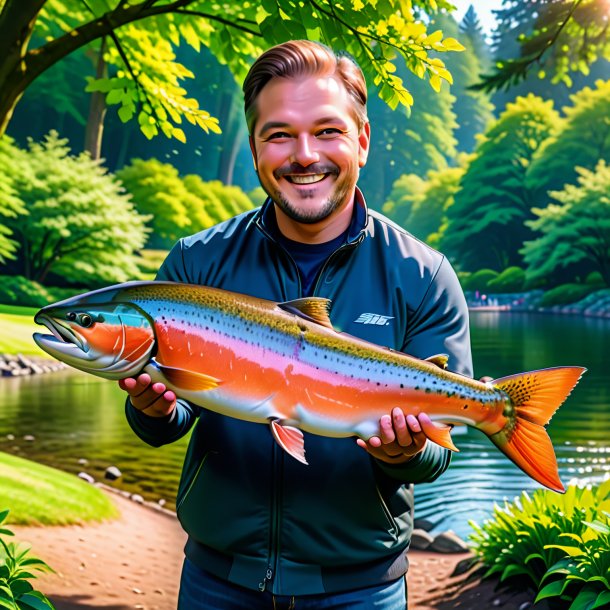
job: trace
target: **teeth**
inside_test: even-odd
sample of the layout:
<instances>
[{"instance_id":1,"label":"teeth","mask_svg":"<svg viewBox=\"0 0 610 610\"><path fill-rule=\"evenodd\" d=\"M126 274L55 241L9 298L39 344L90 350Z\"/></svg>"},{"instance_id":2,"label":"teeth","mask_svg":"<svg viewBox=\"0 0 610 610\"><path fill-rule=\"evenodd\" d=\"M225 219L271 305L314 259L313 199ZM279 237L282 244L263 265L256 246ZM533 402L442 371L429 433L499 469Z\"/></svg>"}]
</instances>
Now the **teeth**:
<instances>
[{"instance_id":1,"label":"teeth","mask_svg":"<svg viewBox=\"0 0 610 610\"><path fill-rule=\"evenodd\" d=\"M310 184L321 181L325 176L327 174L316 174L314 175L293 175L289 176L291 182L298 184Z\"/></svg>"}]
</instances>

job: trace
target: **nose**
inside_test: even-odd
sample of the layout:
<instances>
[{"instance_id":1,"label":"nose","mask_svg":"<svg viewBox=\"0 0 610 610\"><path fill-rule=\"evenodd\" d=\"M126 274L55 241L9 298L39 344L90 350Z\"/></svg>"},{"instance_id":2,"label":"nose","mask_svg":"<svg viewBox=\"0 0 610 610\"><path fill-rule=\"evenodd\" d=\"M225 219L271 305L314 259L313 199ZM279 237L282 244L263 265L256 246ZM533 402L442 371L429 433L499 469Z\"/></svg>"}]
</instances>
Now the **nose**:
<instances>
[{"instance_id":1,"label":"nose","mask_svg":"<svg viewBox=\"0 0 610 610\"><path fill-rule=\"evenodd\" d=\"M300 134L295 141L295 148L292 157L292 161L297 163L304 167L314 163L319 162L320 158L318 153L316 150L316 142L315 137L313 138L308 134Z\"/></svg>"}]
</instances>

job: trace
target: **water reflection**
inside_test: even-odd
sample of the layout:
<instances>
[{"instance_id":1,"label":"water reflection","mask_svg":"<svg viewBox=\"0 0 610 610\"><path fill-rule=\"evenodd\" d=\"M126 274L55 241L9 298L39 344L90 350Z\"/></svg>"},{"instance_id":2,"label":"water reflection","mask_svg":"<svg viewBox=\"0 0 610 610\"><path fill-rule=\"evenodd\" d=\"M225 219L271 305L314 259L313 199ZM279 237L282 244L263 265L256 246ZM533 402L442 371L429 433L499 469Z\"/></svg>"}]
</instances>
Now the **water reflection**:
<instances>
[{"instance_id":1,"label":"water reflection","mask_svg":"<svg viewBox=\"0 0 610 610\"><path fill-rule=\"evenodd\" d=\"M124 476L112 485L139 493L152 500L165 498L170 506L175 495L187 440L158 449L149 448L135 436L125 422L123 408L124 394L112 383L73 370L36 377L0 379L0 450L28 457L75 473L84 470L101 480L107 466L117 465ZM589 369L565 405L557 412L548 428L556 450L562 480L566 483L573 479L597 481L610 471L610 382L603 366L606 347L610 338L610 320L528 314L499 314L480 312L471 315L475 374L497 377L526 370L570 364L584 366ZM461 452L454 455L450 469L435 483L416 487L416 516L429 519L440 529L450 528L464 536L469 533L468 519L481 521L490 515L495 502L512 499L524 490L532 491L540 487L499 452L485 436L475 430L463 428L454 439ZM34 435L34 442L23 440L26 435ZM86 466L78 462L87 459Z\"/></svg>"}]
</instances>

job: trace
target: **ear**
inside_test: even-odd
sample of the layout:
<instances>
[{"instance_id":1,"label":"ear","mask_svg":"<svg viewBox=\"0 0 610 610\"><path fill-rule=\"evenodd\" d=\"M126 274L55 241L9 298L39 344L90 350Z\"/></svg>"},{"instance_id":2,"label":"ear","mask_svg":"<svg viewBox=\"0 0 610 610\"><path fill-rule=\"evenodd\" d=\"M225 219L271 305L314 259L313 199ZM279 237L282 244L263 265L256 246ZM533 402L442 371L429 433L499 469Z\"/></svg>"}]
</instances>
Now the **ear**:
<instances>
[{"instance_id":1,"label":"ear","mask_svg":"<svg viewBox=\"0 0 610 610\"><path fill-rule=\"evenodd\" d=\"M256 152L254 141L252 135L249 135L249 144L252 156L255 171L258 171L257 153Z\"/></svg>"},{"instance_id":2,"label":"ear","mask_svg":"<svg viewBox=\"0 0 610 610\"><path fill-rule=\"evenodd\" d=\"M358 136L359 150L358 157L359 163L359 167L363 167L367 161L370 143L370 123L367 121L362 127Z\"/></svg>"}]
</instances>

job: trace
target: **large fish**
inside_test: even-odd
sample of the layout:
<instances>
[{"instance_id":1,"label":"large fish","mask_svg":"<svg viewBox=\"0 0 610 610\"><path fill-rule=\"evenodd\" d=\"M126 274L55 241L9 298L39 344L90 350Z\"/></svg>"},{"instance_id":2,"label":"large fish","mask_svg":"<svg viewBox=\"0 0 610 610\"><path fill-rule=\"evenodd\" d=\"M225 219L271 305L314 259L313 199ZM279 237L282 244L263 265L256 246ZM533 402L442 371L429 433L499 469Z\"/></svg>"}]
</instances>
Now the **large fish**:
<instances>
[{"instance_id":1,"label":"large fish","mask_svg":"<svg viewBox=\"0 0 610 610\"><path fill-rule=\"evenodd\" d=\"M586 370L581 367L559 367L512 375L485 383L442 369L448 357L439 355L423 361L333 330L329 317L330 301L314 297L279 303L212 288L167 282L131 282L94 291L42 308L34 320L49 327L53 335L34 333L34 341L49 354L73 367L101 377L116 380L146 372L183 398L211 410L243 420L268 424L276 441L295 458L306 464L302 431L330 437L359 437L366 440L379 433L379 418L397 406L407 414L427 413L435 424L423 430L432 441L456 451L449 432L452 424L465 424L483 431L491 441L528 475L551 490L563 491L552 443L544 427Z\"/></svg>"}]
</instances>

